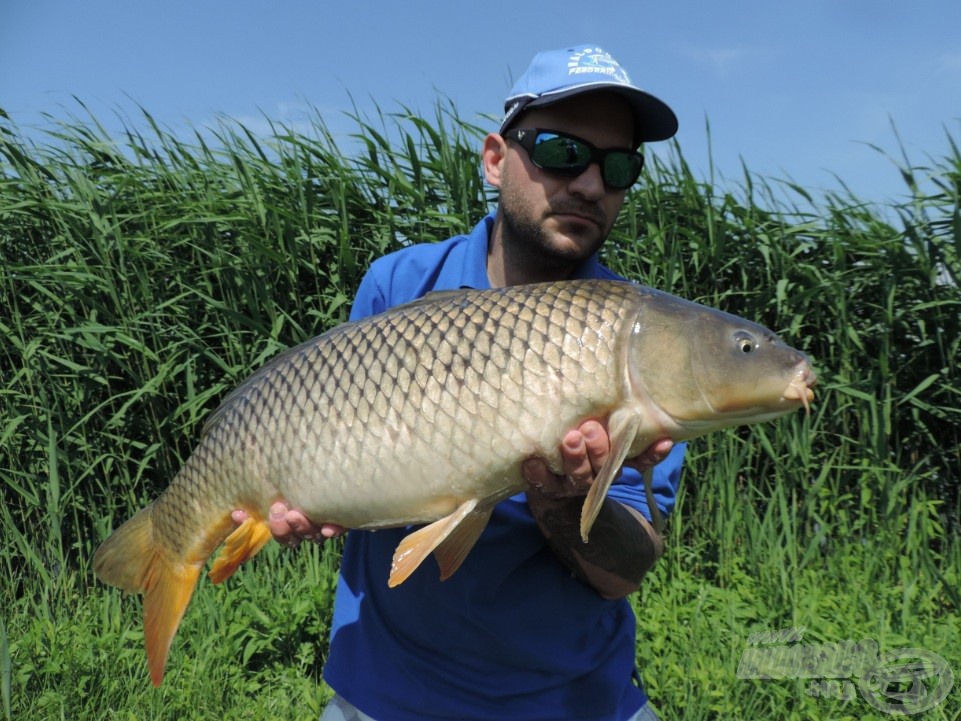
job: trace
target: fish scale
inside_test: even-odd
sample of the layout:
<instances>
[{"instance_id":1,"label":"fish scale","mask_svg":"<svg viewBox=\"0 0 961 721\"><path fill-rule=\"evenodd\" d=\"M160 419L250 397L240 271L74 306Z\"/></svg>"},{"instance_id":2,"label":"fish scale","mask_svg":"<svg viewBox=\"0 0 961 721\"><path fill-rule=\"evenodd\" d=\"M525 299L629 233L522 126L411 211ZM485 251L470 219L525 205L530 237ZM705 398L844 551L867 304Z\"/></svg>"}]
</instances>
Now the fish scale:
<instances>
[{"instance_id":1,"label":"fish scale","mask_svg":"<svg viewBox=\"0 0 961 721\"><path fill-rule=\"evenodd\" d=\"M481 291L444 291L359 322L345 324L280 355L240 384L208 419L198 446L161 497L118 529L95 553L94 570L103 581L144 595L145 637L153 682L159 685L170 644L206 559L223 543L209 574L214 583L224 580L270 539L266 518L271 504L281 498L316 522L365 529L430 523L406 536L397 550L387 582L397 586L433 552L445 578L455 571L482 532L494 504L524 488L521 466L529 457L541 457L560 470L559 443L567 431L590 417L607 423L612 450L584 502L581 531L585 539L621 462L660 438L686 439L725 426L772 418L806 404L814 379L804 355L787 347L769 331L747 321L634 284L610 281L566 281ZM230 516L236 508L249 516L238 528ZM741 346L744 334L753 339L750 354Z\"/></svg>"}]
</instances>

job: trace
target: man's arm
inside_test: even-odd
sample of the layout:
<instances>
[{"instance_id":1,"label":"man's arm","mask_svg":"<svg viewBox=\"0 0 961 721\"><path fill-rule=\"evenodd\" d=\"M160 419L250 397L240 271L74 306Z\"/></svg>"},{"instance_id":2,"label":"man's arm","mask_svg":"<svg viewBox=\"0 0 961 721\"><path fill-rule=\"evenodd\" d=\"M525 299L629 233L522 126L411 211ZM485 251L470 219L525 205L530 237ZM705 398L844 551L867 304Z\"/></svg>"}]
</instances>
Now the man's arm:
<instances>
[{"instance_id":1,"label":"man's arm","mask_svg":"<svg viewBox=\"0 0 961 721\"><path fill-rule=\"evenodd\" d=\"M622 598L637 590L643 578L663 552L663 542L648 522L638 511L610 498L606 499L590 533L589 542L583 543L580 533L580 519L584 498L598 470L602 467L610 452L609 436L599 422L588 421L566 435L561 445L565 475L554 475L543 460L533 459L524 466L525 478L528 482L527 499L534 517L553 550L578 578L592 586L605 598ZM642 472L664 459L672 448L672 442L665 439L654 444L643 454L627 463Z\"/></svg>"}]
</instances>

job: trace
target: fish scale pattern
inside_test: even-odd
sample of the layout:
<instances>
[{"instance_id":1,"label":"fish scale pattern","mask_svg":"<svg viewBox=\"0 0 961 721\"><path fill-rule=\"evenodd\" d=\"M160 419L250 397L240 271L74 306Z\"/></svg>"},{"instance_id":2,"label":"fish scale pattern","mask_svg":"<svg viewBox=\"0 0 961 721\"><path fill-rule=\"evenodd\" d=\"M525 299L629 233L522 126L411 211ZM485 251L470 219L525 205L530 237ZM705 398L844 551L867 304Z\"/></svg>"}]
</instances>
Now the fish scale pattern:
<instances>
[{"instance_id":1,"label":"fish scale pattern","mask_svg":"<svg viewBox=\"0 0 961 721\"><path fill-rule=\"evenodd\" d=\"M521 489L519 464L533 453L551 457L563 433L580 418L602 414L620 401L624 390L622 325L634 321L641 298L636 285L601 281L582 281L491 290L439 293L360 322L346 324L285 353L243 382L211 417L200 445L164 496L172 514L211 513L215 503L219 514L240 496L261 507L282 496L317 520L360 528L376 517L380 526L431 520L451 512L463 501L481 495L493 502ZM197 526L180 516L179 522L162 524L164 536ZM364 485L362 504L356 487Z\"/></svg>"}]
</instances>

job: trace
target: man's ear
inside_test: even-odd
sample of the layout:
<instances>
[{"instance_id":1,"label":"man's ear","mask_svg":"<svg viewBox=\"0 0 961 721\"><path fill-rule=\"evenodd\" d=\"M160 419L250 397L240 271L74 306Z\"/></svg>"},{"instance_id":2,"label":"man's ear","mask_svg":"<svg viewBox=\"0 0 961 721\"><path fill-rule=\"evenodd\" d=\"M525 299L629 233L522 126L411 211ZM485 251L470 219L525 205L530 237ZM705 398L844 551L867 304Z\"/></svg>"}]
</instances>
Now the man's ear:
<instances>
[{"instance_id":1,"label":"man's ear","mask_svg":"<svg viewBox=\"0 0 961 721\"><path fill-rule=\"evenodd\" d=\"M486 181L493 187L500 188L504 162L506 161L507 145L503 137L495 133L490 133L485 138L482 150L482 159Z\"/></svg>"}]
</instances>

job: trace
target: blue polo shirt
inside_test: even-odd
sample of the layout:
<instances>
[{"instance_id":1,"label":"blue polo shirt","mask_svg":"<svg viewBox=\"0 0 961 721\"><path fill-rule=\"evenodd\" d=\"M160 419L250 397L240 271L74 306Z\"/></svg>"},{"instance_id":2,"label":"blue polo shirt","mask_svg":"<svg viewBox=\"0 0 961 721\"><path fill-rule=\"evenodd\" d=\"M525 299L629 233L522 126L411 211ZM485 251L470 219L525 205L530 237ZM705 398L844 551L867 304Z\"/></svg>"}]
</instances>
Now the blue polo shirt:
<instances>
[{"instance_id":1,"label":"blue polo shirt","mask_svg":"<svg viewBox=\"0 0 961 721\"><path fill-rule=\"evenodd\" d=\"M392 589L386 585L394 549L410 528L347 533L334 609L329 656L323 675L330 686L361 711L379 721L477 720L496 721L619 721L631 717L646 701L646 695L635 679L635 618L627 600L604 600L593 588L575 578L550 549L533 519L523 493L497 504L485 531L455 575L441 583L436 564L428 560L401 585ZM488 240L494 222L491 214L468 234L437 243L411 246L376 260L362 281L350 314L354 321L438 290L490 287L486 270ZM673 509L684 450L681 443L655 468L653 488L656 503L665 516ZM636 508L651 519L640 474L626 470L610 489L610 497ZM574 277L622 279L592 257L577 268Z\"/></svg>"}]
</instances>

